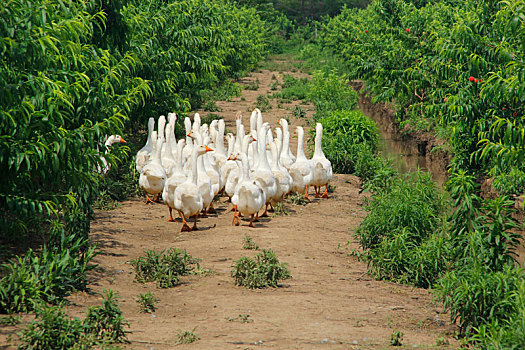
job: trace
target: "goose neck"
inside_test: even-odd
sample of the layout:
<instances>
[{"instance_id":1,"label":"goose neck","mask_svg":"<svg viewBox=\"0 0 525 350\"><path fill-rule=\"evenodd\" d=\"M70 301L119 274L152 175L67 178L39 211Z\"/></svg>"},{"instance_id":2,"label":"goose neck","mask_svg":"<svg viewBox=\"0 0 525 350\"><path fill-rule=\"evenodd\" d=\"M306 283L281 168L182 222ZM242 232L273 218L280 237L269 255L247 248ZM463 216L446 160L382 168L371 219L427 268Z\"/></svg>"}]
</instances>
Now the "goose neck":
<instances>
[{"instance_id":1,"label":"goose neck","mask_svg":"<svg viewBox=\"0 0 525 350\"><path fill-rule=\"evenodd\" d=\"M303 147L304 141L304 133L302 130L298 130L298 136L297 155L297 159L306 160L306 157L304 153Z\"/></svg>"}]
</instances>

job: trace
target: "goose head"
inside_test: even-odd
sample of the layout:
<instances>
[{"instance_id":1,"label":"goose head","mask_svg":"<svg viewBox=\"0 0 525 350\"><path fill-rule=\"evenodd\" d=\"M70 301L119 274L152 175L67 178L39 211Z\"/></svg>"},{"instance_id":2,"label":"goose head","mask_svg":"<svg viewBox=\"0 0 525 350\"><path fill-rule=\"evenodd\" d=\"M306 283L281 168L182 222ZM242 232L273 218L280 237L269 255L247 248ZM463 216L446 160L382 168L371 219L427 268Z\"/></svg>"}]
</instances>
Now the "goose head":
<instances>
[{"instance_id":1,"label":"goose head","mask_svg":"<svg viewBox=\"0 0 525 350\"><path fill-rule=\"evenodd\" d=\"M122 136L118 135L112 135L108 137L105 143L105 147L109 147L116 143L127 143Z\"/></svg>"}]
</instances>

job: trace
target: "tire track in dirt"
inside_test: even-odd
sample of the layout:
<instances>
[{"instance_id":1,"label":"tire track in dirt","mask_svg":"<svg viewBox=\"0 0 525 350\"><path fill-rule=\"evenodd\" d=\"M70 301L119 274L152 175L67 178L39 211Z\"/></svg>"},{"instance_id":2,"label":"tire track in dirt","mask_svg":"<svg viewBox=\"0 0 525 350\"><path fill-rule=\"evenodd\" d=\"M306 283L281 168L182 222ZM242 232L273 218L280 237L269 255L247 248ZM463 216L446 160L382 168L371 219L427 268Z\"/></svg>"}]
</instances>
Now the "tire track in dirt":
<instances>
[{"instance_id":1,"label":"tire track in dirt","mask_svg":"<svg viewBox=\"0 0 525 350\"><path fill-rule=\"evenodd\" d=\"M433 306L430 291L371 279L366 273L367 266L348 253L359 247L350 236L365 215L362 206L365 195L359 193L359 179L351 175L337 174L333 182L337 188L329 200L316 200L306 206L286 205L290 215L263 219L255 229L231 226L230 204L221 197L218 215L199 220L200 231L180 234L181 223L167 223L168 211L164 205L147 206L139 199L127 200L116 210L96 213L96 218L92 223L92 238L101 246L101 253L96 260L102 270L92 275L91 293L77 293L72 296L69 312L80 317L87 306L100 304L102 290L111 288L119 294L123 315L130 323L129 344L124 348L143 349L169 349L174 347L178 331L194 329L201 340L186 347L201 349L217 348L234 349L274 348L278 349L295 348L377 349L390 347L390 337L394 330L402 330L404 347L445 348L436 344L436 338L443 337L453 342L445 333L453 330L447 315L439 314L440 309ZM183 278L183 284L169 289L157 289L154 283L140 284L133 281L134 276L129 261L143 255L144 249L167 249L172 247L186 249L192 256L202 259L201 266L214 272L209 275L200 275ZM288 264L292 277L277 289L251 290L235 286L230 273L233 261L242 256L253 256L256 252L242 249L244 235L250 235L261 248L272 248L280 260ZM224 117L230 130L234 129L235 112L243 111L245 126L258 95L269 93L273 75L282 82L283 72L262 70L240 80L242 84L259 79L259 90L243 90L242 97L229 102L217 102L222 112L213 112ZM293 118L291 110L298 102L276 107L277 102L271 99L273 108L262 115L274 127L278 119L289 115L292 127L307 122ZM154 315L138 313L137 294L151 291L160 300ZM249 315L248 322L242 323L236 318L240 315ZM312 106L302 105L309 117L313 112ZM294 153L296 140L292 140Z\"/></svg>"}]
</instances>

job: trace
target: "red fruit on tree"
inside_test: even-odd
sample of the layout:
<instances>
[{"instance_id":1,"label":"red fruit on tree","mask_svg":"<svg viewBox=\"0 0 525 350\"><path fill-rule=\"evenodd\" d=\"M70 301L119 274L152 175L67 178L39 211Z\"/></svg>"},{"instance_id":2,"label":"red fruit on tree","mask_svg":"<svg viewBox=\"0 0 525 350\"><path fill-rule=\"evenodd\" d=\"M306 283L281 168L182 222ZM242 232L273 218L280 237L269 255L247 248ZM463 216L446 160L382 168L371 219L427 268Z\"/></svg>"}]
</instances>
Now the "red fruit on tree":
<instances>
[{"instance_id":1,"label":"red fruit on tree","mask_svg":"<svg viewBox=\"0 0 525 350\"><path fill-rule=\"evenodd\" d=\"M478 79L474 79L474 82L477 83L478 83Z\"/></svg>"},{"instance_id":2,"label":"red fruit on tree","mask_svg":"<svg viewBox=\"0 0 525 350\"><path fill-rule=\"evenodd\" d=\"M410 33L410 29L408 28L406 28L406 32L409 33Z\"/></svg>"},{"instance_id":3,"label":"red fruit on tree","mask_svg":"<svg viewBox=\"0 0 525 350\"><path fill-rule=\"evenodd\" d=\"M469 81L473 82L475 79L473 76L470 76L469 79Z\"/></svg>"},{"instance_id":4,"label":"red fruit on tree","mask_svg":"<svg viewBox=\"0 0 525 350\"><path fill-rule=\"evenodd\" d=\"M365 33L368 33L368 30L365 30Z\"/></svg>"},{"instance_id":5,"label":"red fruit on tree","mask_svg":"<svg viewBox=\"0 0 525 350\"><path fill-rule=\"evenodd\" d=\"M515 117L517 117L518 113L516 112L514 112L513 115Z\"/></svg>"}]
</instances>

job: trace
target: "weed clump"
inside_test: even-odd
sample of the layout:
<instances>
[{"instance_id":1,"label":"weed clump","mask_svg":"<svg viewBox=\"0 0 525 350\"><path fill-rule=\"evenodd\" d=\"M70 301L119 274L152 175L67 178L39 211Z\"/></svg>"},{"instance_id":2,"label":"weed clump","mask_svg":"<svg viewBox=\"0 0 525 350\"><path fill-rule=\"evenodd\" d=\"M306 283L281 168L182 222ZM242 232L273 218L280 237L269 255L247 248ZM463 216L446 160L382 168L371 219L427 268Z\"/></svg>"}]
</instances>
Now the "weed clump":
<instances>
[{"instance_id":1,"label":"weed clump","mask_svg":"<svg viewBox=\"0 0 525 350\"><path fill-rule=\"evenodd\" d=\"M243 249L250 250L258 250L259 248L259 246L254 242L252 237L250 236L245 236L244 239Z\"/></svg>"},{"instance_id":2,"label":"weed clump","mask_svg":"<svg viewBox=\"0 0 525 350\"><path fill-rule=\"evenodd\" d=\"M161 251L160 253L153 250L145 250L146 256L135 259L130 262L134 269L136 274L135 279L137 282L144 283L156 281L159 288L170 288L178 284L180 280L180 276L187 275L193 272L195 268L200 269L199 262L201 260L192 257L184 251L176 248L170 248L167 252Z\"/></svg>"},{"instance_id":3,"label":"weed clump","mask_svg":"<svg viewBox=\"0 0 525 350\"><path fill-rule=\"evenodd\" d=\"M116 343L128 343L124 327L130 324L124 319L115 296L112 290L107 290L105 294L102 306L89 308L87 315L83 321L77 318L69 318L63 310L62 305L57 306L42 304L37 305L35 309L36 320L30 323L28 327L19 333L22 343L18 348L23 349L67 349L71 348L86 349Z\"/></svg>"},{"instance_id":4,"label":"weed clump","mask_svg":"<svg viewBox=\"0 0 525 350\"><path fill-rule=\"evenodd\" d=\"M158 299L150 292L148 292L143 294L139 294L138 299L137 297L137 302L139 305L139 312L144 313L151 313L155 312L157 308L156 305L158 303Z\"/></svg>"},{"instance_id":5,"label":"weed clump","mask_svg":"<svg viewBox=\"0 0 525 350\"><path fill-rule=\"evenodd\" d=\"M286 207L283 202L280 202L275 205L274 206L274 214L271 216L288 216L289 214L289 213Z\"/></svg>"},{"instance_id":6,"label":"weed clump","mask_svg":"<svg viewBox=\"0 0 525 350\"><path fill-rule=\"evenodd\" d=\"M199 338L195 331L196 330L196 326L193 330L189 331L182 331L182 330L178 332L177 337L176 345L185 344L190 344L200 340L200 336Z\"/></svg>"},{"instance_id":7,"label":"weed clump","mask_svg":"<svg viewBox=\"0 0 525 350\"><path fill-rule=\"evenodd\" d=\"M305 195L301 193L292 193L286 196L286 202L290 203L294 205L300 205L304 206L308 204L309 203L308 199L306 199Z\"/></svg>"},{"instance_id":8,"label":"weed clump","mask_svg":"<svg viewBox=\"0 0 525 350\"><path fill-rule=\"evenodd\" d=\"M269 99L268 96L262 94L258 96L256 102L256 107L260 109L263 112L265 112L272 109L272 107Z\"/></svg>"},{"instance_id":9,"label":"weed clump","mask_svg":"<svg viewBox=\"0 0 525 350\"><path fill-rule=\"evenodd\" d=\"M242 257L236 261L233 269L231 272L232 276L235 280L236 285L244 286L251 289L271 287L276 287L279 281L291 278L290 273L285 263L280 263L272 249L263 249L261 253L257 254L254 259L247 257Z\"/></svg>"}]
</instances>

